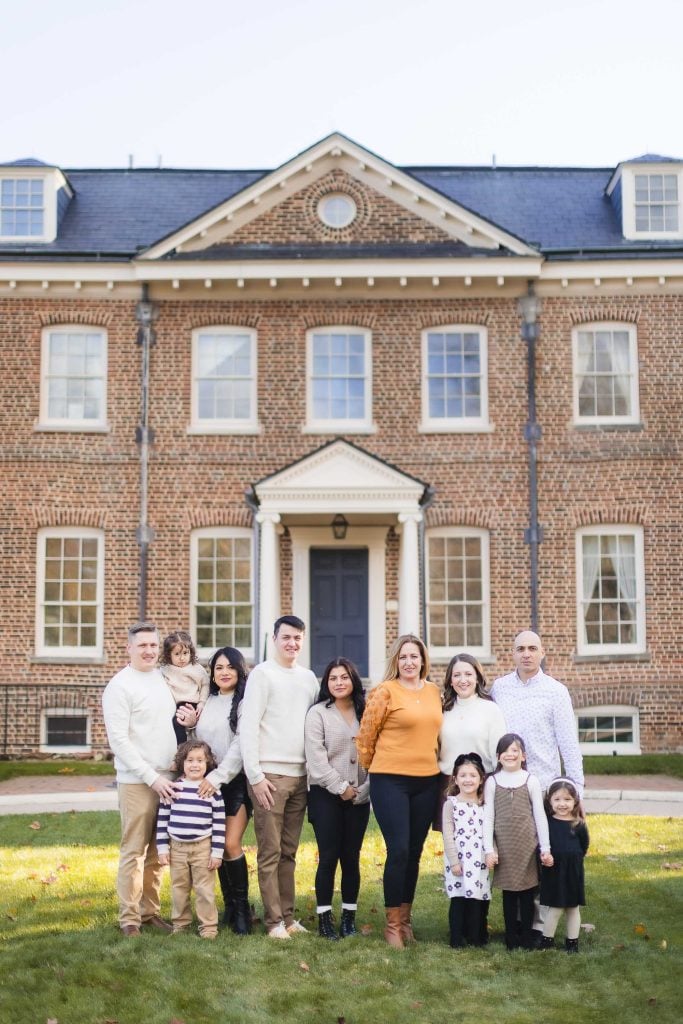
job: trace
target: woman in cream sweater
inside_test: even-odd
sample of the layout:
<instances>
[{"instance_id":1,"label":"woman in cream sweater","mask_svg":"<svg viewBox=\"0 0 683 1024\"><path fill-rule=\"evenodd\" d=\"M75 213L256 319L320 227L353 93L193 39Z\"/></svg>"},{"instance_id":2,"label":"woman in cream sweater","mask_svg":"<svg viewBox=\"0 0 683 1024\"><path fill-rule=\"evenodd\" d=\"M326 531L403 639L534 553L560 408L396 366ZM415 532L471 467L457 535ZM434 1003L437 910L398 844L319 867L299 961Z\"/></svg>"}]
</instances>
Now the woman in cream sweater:
<instances>
[{"instance_id":1,"label":"woman in cream sweater","mask_svg":"<svg viewBox=\"0 0 683 1024\"><path fill-rule=\"evenodd\" d=\"M411 923L411 910L418 877L420 857L437 802L439 774L437 759L438 738L442 717L440 690L427 679L429 671L429 656L423 641L411 633L398 638L391 648L384 681L369 693L357 741L360 764L369 770L371 801L387 850L383 881L386 918L385 939L393 948L404 948L405 943L415 941Z\"/></svg>"}]
</instances>

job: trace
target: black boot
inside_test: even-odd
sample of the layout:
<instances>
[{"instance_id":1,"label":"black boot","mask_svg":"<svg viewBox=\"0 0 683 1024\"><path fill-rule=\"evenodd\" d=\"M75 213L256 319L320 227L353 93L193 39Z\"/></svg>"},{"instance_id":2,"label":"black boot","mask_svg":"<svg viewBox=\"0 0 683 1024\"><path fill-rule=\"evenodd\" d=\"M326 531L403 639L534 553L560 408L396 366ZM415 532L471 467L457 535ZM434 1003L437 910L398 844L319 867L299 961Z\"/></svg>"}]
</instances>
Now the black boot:
<instances>
[{"instance_id":1,"label":"black boot","mask_svg":"<svg viewBox=\"0 0 683 1024\"><path fill-rule=\"evenodd\" d=\"M235 908L234 919L231 926L233 931L239 935L246 935L251 934L252 926L250 909L248 899L248 871L246 858L243 853L239 858L223 862L223 866L226 867L232 890Z\"/></svg>"},{"instance_id":2,"label":"black boot","mask_svg":"<svg viewBox=\"0 0 683 1024\"><path fill-rule=\"evenodd\" d=\"M538 947L540 950L544 950L551 949L555 948L555 942L554 937L548 936L543 936Z\"/></svg>"},{"instance_id":3,"label":"black boot","mask_svg":"<svg viewBox=\"0 0 683 1024\"><path fill-rule=\"evenodd\" d=\"M572 954L579 954L579 943L578 939L573 939L565 938L565 952Z\"/></svg>"},{"instance_id":4,"label":"black boot","mask_svg":"<svg viewBox=\"0 0 683 1024\"><path fill-rule=\"evenodd\" d=\"M222 924L228 927L232 927L235 916L235 901L226 861L222 861L218 869L218 876L222 895L224 903L224 914L222 920Z\"/></svg>"},{"instance_id":5,"label":"black boot","mask_svg":"<svg viewBox=\"0 0 683 1024\"><path fill-rule=\"evenodd\" d=\"M355 911L350 909L342 908L341 921L339 931L339 937L344 938L358 934L355 925Z\"/></svg>"},{"instance_id":6,"label":"black boot","mask_svg":"<svg viewBox=\"0 0 683 1024\"><path fill-rule=\"evenodd\" d=\"M332 915L330 910L318 914L318 933L320 937L333 941L337 941L339 937L335 930L332 919Z\"/></svg>"}]
</instances>

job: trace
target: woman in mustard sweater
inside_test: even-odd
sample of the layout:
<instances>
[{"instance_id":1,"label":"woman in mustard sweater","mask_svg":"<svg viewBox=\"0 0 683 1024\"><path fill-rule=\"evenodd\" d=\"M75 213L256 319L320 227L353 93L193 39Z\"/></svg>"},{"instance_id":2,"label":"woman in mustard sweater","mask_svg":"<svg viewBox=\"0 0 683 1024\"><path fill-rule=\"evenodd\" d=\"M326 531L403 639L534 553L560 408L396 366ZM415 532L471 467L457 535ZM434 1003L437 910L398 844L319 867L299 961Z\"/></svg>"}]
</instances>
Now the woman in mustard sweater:
<instances>
[{"instance_id":1,"label":"woman in mustard sweater","mask_svg":"<svg viewBox=\"0 0 683 1024\"><path fill-rule=\"evenodd\" d=\"M437 760L438 737L442 719L441 700L438 688L427 680L429 669L429 656L423 641L410 633L399 637L391 647L384 681L369 693L357 738L359 763L369 771L372 807L384 839L387 852L383 878L386 918L385 939L394 948L403 948L406 942L415 941L411 923L411 909L417 882L422 848L434 814L438 793L439 771Z\"/></svg>"}]
</instances>

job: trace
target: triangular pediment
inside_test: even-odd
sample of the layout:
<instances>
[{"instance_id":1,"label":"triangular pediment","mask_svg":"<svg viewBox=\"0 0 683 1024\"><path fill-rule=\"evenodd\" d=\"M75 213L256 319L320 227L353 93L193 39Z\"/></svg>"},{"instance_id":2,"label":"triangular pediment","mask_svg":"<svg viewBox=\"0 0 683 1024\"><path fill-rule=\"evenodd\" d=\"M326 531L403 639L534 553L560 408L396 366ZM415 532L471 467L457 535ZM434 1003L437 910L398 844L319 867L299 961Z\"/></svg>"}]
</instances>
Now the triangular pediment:
<instances>
[{"instance_id":1,"label":"triangular pediment","mask_svg":"<svg viewBox=\"0 0 683 1024\"><path fill-rule=\"evenodd\" d=\"M282 513L337 513L366 512L385 513L416 512L425 493L426 485L360 448L341 439L336 439L316 451L255 484L253 489L261 511Z\"/></svg>"},{"instance_id":2,"label":"triangular pediment","mask_svg":"<svg viewBox=\"0 0 683 1024\"><path fill-rule=\"evenodd\" d=\"M523 241L452 200L340 134L333 134L251 184L246 188L140 254L140 259L159 259L174 253L189 258L194 254L205 256L207 251L236 243L257 220L264 220L263 242L270 243L276 240L265 227L265 217L277 208L308 191L330 177L345 178L351 188L368 191L392 206L396 224L406 223L406 218L422 222L429 238L460 243L474 250L529 255L536 254Z\"/></svg>"}]
</instances>

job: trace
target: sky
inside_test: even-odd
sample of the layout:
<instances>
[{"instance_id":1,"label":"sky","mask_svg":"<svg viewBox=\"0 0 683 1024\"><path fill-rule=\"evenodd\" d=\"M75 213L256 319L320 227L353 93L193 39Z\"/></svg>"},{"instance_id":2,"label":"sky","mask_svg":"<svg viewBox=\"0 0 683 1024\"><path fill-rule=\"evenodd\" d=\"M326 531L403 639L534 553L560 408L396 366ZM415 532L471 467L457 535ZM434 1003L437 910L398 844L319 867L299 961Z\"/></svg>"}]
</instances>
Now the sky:
<instances>
[{"instance_id":1,"label":"sky","mask_svg":"<svg viewBox=\"0 0 683 1024\"><path fill-rule=\"evenodd\" d=\"M0 162L31 156L65 168L147 166L268 169L276 167L331 132L338 130L396 165L525 165L614 167L619 161L648 152L683 158L682 67L683 2L677 0L401 0L140 0L0 0Z\"/></svg>"}]
</instances>

